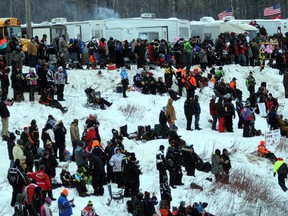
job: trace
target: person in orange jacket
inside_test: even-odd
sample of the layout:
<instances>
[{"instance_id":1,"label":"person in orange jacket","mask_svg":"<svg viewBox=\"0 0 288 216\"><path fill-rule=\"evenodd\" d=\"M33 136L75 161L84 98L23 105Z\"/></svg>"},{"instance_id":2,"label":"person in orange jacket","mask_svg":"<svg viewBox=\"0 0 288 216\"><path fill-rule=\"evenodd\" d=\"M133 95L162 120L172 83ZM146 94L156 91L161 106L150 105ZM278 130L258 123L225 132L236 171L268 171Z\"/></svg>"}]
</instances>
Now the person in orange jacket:
<instances>
[{"instance_id":1,"label":"person in orange jacket","mask_svg":"<svg viewBox=\"0 0 288 216\"><path fill-rule=\"evenodd\" d=\"M258 151L257 149L258 155L258 156L263 157L269 159L273 164L277 159L277 157L271 152L267 149L266 149L265 145L265 141L261 140L263 141L260 141L260 145L258 147Z\"/></svg>"},{"instance_id":2,"label":"person in orange jacket","mask_svg":"<svg viewBox=\"0 0 288 216\"><path fill-rule=\"evenodd\" d=\"M187 98L191 98L190 97L194 98L196 87L197 89L197 80L196 80L194 72L191 72L187 75L185 85L187 92Z\"/></svg>"},{"instance_id":3,"label":"person in orange jacket","mask_svg":"<svg viewBox=\"0 0 288 216\"><path fill-rule=\"evenodd\" d=\"M185 87L186 75L186 71L184 69L180 68L176 71L175 70L175 75L177 80L178 86L178 92L179 96L182 96L182 92L184 85Z\"/></svg>"}]
</instances>

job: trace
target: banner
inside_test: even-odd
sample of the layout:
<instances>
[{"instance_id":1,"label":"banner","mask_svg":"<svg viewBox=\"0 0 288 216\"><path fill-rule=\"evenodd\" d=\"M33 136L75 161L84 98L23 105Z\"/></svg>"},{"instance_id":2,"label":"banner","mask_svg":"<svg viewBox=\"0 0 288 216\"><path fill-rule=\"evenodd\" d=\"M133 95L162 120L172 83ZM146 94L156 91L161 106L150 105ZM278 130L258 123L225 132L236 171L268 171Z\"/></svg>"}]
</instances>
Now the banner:
<instances>
[{"instance_id":1,"label":"banner","mask_svg":"<svg viewBox=\"0 0 288 216\"><path fill-rule=\"evenodd\" d=\"M280 129L275 129L277 130L273 130L271 131L265 132L265 135L266 145L277 145L280 143L281 135L280 133Z\"/></svg>"}]
</instances>

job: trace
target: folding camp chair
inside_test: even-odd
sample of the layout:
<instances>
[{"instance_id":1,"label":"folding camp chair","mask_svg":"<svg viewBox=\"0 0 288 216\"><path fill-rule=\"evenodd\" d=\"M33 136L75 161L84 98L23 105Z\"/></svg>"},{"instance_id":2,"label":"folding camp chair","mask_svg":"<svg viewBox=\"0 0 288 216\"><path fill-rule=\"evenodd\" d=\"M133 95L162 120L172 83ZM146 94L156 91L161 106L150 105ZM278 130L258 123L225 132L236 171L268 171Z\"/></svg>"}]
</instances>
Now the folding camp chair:
<instances>
[{"instance_id":1,"label":"folding camp chair","mask_svg":"<svg viewBox=\"0 0 288 216\"><path fill-rule=\"evenodd\" d=\"M123 204L124 195L123 192L124 192L123 189L118 191L119 192L112 192L112 189L111 184L108 184L108 191L110 196L110 200L109 198L108 201L107 205L110 206L110 205L113 200L119 202L121 199Z\"/></svg>"}]
</instances>

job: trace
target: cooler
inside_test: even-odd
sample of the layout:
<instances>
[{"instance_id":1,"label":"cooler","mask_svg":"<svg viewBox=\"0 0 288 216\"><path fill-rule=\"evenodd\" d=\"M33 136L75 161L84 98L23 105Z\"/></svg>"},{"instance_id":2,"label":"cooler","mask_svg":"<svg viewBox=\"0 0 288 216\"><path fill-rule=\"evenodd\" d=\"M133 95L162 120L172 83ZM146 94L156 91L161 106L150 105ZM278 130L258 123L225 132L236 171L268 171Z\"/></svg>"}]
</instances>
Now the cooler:
<instances>
[{"instance_id":1,"label":"cooler","mask_svg":"<svg viewBox=\"0 0 288 216\"><path fill-rule=\"evenodd\" d=\"M108 70L116 70L116 64L108 64Z\"/></svg>"}]
</instances>

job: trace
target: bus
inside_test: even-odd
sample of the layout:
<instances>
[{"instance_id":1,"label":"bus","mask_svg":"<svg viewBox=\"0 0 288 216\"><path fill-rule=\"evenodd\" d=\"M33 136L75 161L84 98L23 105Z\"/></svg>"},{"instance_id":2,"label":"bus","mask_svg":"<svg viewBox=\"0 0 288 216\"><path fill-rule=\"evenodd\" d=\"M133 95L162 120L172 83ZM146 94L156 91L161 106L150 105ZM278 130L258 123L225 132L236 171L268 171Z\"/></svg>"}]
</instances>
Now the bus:
<instances>
[{"instance_id":1,"label":"bus","mask_svg":"<svg viewBox=\"0 0 288 216\"><path fill-rule=\"evenodd\" d=\"M12 17L8 17L10 18L0 18L0 34L1 34L8 39L13 35L11 34L16 34L14 35L20 38L22 37L21 28L21 24L19 20L19 19Z\"/></svg>"}]
</instances>

